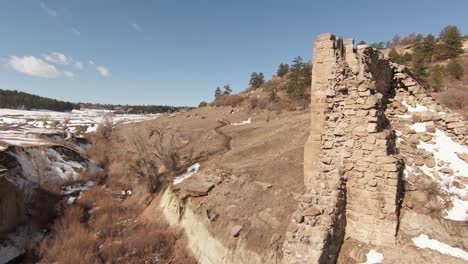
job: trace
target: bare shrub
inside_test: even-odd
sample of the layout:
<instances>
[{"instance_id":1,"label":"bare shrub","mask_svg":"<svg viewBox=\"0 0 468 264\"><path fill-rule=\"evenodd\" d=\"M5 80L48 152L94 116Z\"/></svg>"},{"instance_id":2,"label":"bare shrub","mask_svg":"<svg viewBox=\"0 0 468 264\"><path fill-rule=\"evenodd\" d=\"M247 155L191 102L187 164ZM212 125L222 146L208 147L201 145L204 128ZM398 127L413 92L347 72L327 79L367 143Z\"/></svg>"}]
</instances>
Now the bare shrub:
<instances>
[{"instance_id":1,"label":"bare shrub","mask_svg":"<svg viewBox=\"0 0 468 264\"><path fill-rule=\"evenodd\" d=\"M229 106L234 107L238 106L244 101L244 97L240 95L222 95L224 96L220 96L212 103L216 106Z\"/></svg>"},{"instance_id":2,"label":"bare shrub","mask_svg":"<svg viewBox=\"0 0 468 264\"><path fill-rule=\"evenodd\" d=\"M108 113L107 113L103 115L102 120L100 124L99 123L95 134L98 138L99 137L107 139L110 139L114 125L114 117L112 114Z\"/></svg>"},{"instance_id":3,"label":"bare shrub","mask_svg":"<svg viewBox=\"0 0 468 264\"><path fill-rule=\"evenodd\" d=\"M18 151L19 156L24 162L28 162L30 166L26 166L26 169L25 173L30 175L25 175L31 180L38 183L40 185L47 183L50 179L51 174L50 171L51 162L48 158L48 153L47 155L48 147L34 147L32 148L26 149Z\"/></svg>"},{"instance_id":4,"label":"bare shrub","mask_svg":"<svg viewBox=\"0 0 468 264\"><path fill-rule=\"evenodd\" d=\"M444 92L439 93L439 95L440 101L448 107L454 109L462 109L466 107L466 103L468 100L468 91L465 89L455 89L451 90L448 90Z\"/></svg>"},{"instance_id":5,"label":"bare shrub","mask_svg":"<svg viewBox=\"0 0 468 264\"><path fill-rule=\"evenodd\" d=\"M134 208L124 207L123 205L119 204L117 199L109 196L97 203L96 208L97 208L90 223L93 229L99 232L99 236L102 237L118 236L120 232L127 223L133 221L139 213L139 208Z\"/></svg>"},{"instance_id":6,"label":"bare shrub","mask_svg":"<svg viewBox=\"0 0 468 264\"><path fill-rule=\"evenodd\" d=\"M113 123L112 116L108 115L105 115L101 124L98 125L96 132L89 136L89 141L90 139L91 145L87 151L87 155L93 159L101 167L105 167L108 165L110 156L109 153L112 153L112 139Z\"/></svg>"},{"instance_id":7,"label":"bare shrub","mask_svg":"<svg viewBox=\"0 0 468 264\"><path fill-rule=\"evenodd\" d=\"M259 97L250 97L249 100L249 108L251 109L255 109L257 107L259 99L257 98Z\"/></svg>"},{"instance_id":8,"label":"bare shrub","mask_svg":"<svg viewBox=\"0 0 468 264\"><path fill-rule=\"evenodd\" d=\"M431 197L435 197L439 195L440 193L440 189L439 184L433 181L428 182L430 183L425 184L422 186L422 190L426 193Z\"/></svg>"},{"instance_id":9,"label":"bare shrub","mask_svg":"<svg viewBox=\"0 0 468 264\"><path fill-rule=\"evenodd\" d=\"M38 263L100 263L97 253L95 242L91 234L80 221L83 216L83 210L79 207L75 206L68 209L63 216L56 221L53 225L51 235L45 239L40 243L39 250L41 261Z\"/></svg>"},{"instance_id":10,"label":"bare shrub","mask_svg":"<svg viewBox=\"0 0 468 264\"><path fill-rule=\"evenodd\" d=\"M168 172L172 172L176 171L180 158L177 150L182 146L184 141L187 141L179 130L169 127L168 123L164 122L147 128L141 129L137 129L130 131L125 136L130 147L131 152L134 156L130 163L131 170L142 179L149 193L153 193L157 188L161 182L159 170L163 165Z\"/></svg>"},{"instance_id":11,"label":"bare shrub","mask_svg":"<svg viewBox=\"0 0 468 264\"><path fill-rule=\"evenodd\" d=\"M87 181L100 182L104 181L105 175L106 177L106 173L103 169L97 168L93 168L95 169L91 169L80 172L79 174L82 181Z\"/></svg>"},{"instance_id":12,"label":"bare shrub","mask_svg":"<svg viewBox=\"0 0 468 264\"><path fill-rule=\"evenodd\" d=\"M97 204L99 201L103 201L108 198L109 198L109 193L105 190L102 189L98 187L93 187L81 193L79 197L78 202L82 207L86 208L90 208Z\"/></svg>"}]
</instances>

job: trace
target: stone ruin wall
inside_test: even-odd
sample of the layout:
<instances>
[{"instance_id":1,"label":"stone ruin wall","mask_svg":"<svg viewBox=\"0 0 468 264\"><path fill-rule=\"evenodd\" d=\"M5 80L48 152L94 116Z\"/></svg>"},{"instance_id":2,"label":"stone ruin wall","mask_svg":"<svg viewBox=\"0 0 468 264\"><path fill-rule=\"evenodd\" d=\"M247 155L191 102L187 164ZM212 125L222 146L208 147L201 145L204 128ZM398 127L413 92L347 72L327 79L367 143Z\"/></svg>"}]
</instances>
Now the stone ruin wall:
<instances>
[{"instance_id":1,"label":"stone ruin wall","mask_svg":"<svg viewBox=\"0 0 468 264\"><path fill-rule=\"evenodd\" d=\"M350 238L369 244L386 246L395 244L399 225L399 215L401 203L403 199L403 175L404 163L396 149L396 136L390 121L395 114L404 113L400 103L405 100L414 106L418 102L431 105L436 105L433 99L422 91L422 87L405 67L389 62L380 52L365 45L359 45L356 50L352 39L343 40L331 34L321 34L314 43L311 100L311 131L304 150L304 177L306 190L288 228L283 248L284 254L283 263L335 263L344 239ZM467 139L464 123L448 114L448 123L444 118L437 118L439 127L458 140L466 143Z\"/></svg>"}]
</instances>

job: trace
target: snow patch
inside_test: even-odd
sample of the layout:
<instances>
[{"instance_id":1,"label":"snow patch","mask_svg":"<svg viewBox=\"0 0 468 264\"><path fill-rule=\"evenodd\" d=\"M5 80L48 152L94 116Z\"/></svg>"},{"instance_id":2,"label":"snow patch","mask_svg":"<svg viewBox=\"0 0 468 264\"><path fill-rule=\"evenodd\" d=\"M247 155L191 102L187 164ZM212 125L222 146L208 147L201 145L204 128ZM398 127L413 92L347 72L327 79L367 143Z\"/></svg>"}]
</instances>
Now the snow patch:
<instances>
[{"instance_id":1,"label":"snow patch","mask_svg":"<svg viewBox=\"0 0 468 264\"><path fill-rule=\"evenodd\" d=\"M438 252L442 254L451 256L459 258L461 258L468 261L468 252L465 251L459 248L456 248L448 245L439 241L432 239L430 239L427 235L423 234L420 235L420 236L412 239L413 243L419 248L424 249L430 249Z\"/></svg>"},{"instance_id":2,"label":"snow patch","mask_svg":"<svg viewBox=\"0 0 468 264\"><path fill-rule=\"evenodd\" d=\"M192 176L199 171L200 165L199 163L196 163L194 164L188 168L186 172L174 178L173 183L175 185L180 183L186 179L190 178Z\"/></svg>"},{"instance_id":3,"label":"snow patch","mask_svg":"<svg viewBox=\"0 0 468 264\"><path fill-rule=\"evenodd\" d=\"M65 185L63 192L62 190L62 194L67 195L69 195L76 192L80 192L85 191L93 187L94 186L94 182L92 181L87 181L84 185L66 186Z\"/></svg>"},{"instance_id":4,"label":"snow patch","mask_svg":"<svg viewBox=\"0 0 468 264\"><path fill-rule=\"evenodd\" d=\"M427 111L428 109L427 107L417 104L416 103L416 107L413 107L406 102L407 101L402 101L402 103L406 108L407 106L408 111L411 112L420 112Z\"/></svg>"},{"instance_id":5,"label":"snow patch","mask_svg":"<svg viewBox=\"0 0 468 264\"><path fill-rule=\"evenodd\" d=\"M426 132L426 124L421 122L417 123L412 124L414 125L410 125L410 128L414 130L416 132Z\"/></svg>"},{"instance_id":6,"label":"snow patch","mask_svg":"<svg viewBox=\"0 0 468 264\"><path fill-rule=\"evenodd\" d=\"M447 211L447 216L445 216L445 220L446 219L457 221L468 221L468 201L464 201L460 199L457 197L451 197L451 201L453 205L451 209Z\"/></svg>"},{"instance_id":7,"label":"snow patch","mask_svg":"<svg viewBox=\"0 0 468 264\"><path fill-rule=\"evenodd\" d=\"M242 122L238 123L232 123L231 125L237 126L240 125L250 124L251 122L251 118L248 118L248 119Z\"/></svg>"},{"instance_id":8,"label":"snow patch","mask_svg":"<svg viewBox=\"0 0 468 264\"><path fill-rule=\"evenodd\" d=\"M363 264L378 264L383 262L384 258L383 254L372 249L366 255L367 259L366 262L362 263Z\"/></svg>"},{"instance_id":9,"label":"snow patch","mask_svg":"<svg viewBox=\"0 0 468 264\"><path fill-rule=\"evenodd\" d=\"M396 117L406 119L412 118L412 115L410 114L405 114L403 115L396 115Z\"/></svg>"}]
</instances>

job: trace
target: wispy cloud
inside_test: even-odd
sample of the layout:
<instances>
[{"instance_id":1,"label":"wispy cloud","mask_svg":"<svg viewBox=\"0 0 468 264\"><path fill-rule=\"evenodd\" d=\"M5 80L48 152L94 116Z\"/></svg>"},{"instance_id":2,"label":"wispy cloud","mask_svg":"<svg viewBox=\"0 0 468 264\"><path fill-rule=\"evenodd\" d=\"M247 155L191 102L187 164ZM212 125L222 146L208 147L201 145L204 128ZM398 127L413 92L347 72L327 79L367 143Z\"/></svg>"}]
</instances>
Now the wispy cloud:
<instances>
[{"instance_id":1,"label":"wispy cloud","mask_svg":"<svg viewBox=\"0 0 468 264\"><path fill-rule=\"evenodd\" d=\"M89 60L89 62L87 62L91 65L94 65L95 64L93 60Z\"/></svg>"},{"instance_id":2,"label":"wispy cloud","mask_svg":"<svg viewBox=\"0 0 468 264\"><path fill-rule=\"evenodd\" d=\"M54 17L56 17L58 15L57 11L49 7L45 4L46 3L42 1L40 2L40 6L49 16Z\"/></svg>"},{"instance_id":3,"label":"wispy cloud","mask_svg":"<svg viewBox=\"0 0 468 264\"><path fill-rule=\"evenodd\" d=\"M69 63L69 59L65 54L58 52L53 52L51 53L42 55L45 60L52 63L57 64L65 65Z\"/></svg>"},{"instance_id":4,"label":"wispy cloud","mask_svg":"<svg viewBox=\"0 0 468 264\"><path fill-rule=\"evenodd\" d=\"M75 78L75 74L72 72L68 71L64 71L63 74L67 77L71 79L74 79Z\"/></svg>"},{"instance_id":5,"label":"wispy cloud","mask_svg":"<svg viewBox=\"0 0 468 264\"><path fill-rule=\"evenodd\" d=\"M142 32L142 30L140 26L140 25L135 22L133 22L132 24L131 22L131 27L132 25L133 29L139 32Z\"/></svg>"},{"instance_id":6,"label":"wispy cloud","mask_svg":"<svg viewBox=\"0 0 468 264\"><path fill-rule=\"evenodd\" d=\"M72 33L76 35L76 36L80 36L81 34L81 32L76 28L72 27L71 29Z\"/></svg>"},{"instance_id":7,"label":"wispy cloud","mask_svg":"<svg viewBox=\"0 0 468 264\"><path fill-rule=\"evenodd\" d=\"M30 76L48 78L55 78L60 75L55 66L45 62L41 59L33 56L25 56L21 57L15 56L10 56L6 64L10 68L16 71Z\"/></svg>"},{"instance_id":8,"label":"wispy cloud","mask_svg":"<svg viewBox=\"0 0 468 264\"><path fill-rule=\"evenodd\" d=\"M82 70L84 66L83 65L80 61L74 61L74 67L79 70Z\"/></svg>"},{"instance_id":9,"label":"wispy cloud","mask_svg":"<svg viewBox=\"0 0 468 264\"><path fill-rule=\"evenodd\" d=\"M108 68L102 66L98 66L100 67L97 67L97 71L99 72L101 76L105 77L109 77L110 76L110 72Z\"/></svg>"}]
</instances>

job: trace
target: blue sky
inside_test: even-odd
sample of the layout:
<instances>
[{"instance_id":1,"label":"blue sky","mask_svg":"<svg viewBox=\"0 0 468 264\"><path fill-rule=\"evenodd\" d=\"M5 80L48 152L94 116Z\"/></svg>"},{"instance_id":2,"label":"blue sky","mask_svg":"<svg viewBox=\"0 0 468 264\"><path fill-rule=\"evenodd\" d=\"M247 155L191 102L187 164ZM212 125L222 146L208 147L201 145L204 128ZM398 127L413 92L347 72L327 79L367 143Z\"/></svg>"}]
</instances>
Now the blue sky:
<instances>
[{"instance_id":1,"label":"blue sky","mask_svg":"<svg viewBox=\"0 0 468 264\"><path fill-rule=\"evenodd\" d=\"M390 39L395 34L406 35L412 32L427 33L437 33L446 25L457 25L466 35L468 23L468 0L440 1L433 0L419 1L364 1L258 0L168 0L139 1L107 0L0 0L0 89L14 89L64 100L106 103L143 104L196 105L202 100L212 101L215 87L230 84L235 93L247 88L251 71L262 71L267 77L273 75L279 63L288 63L298 54L309 61L312 55L312 43L317 34L331 32L344 37L371 42Z\"/></svg>"}]
</instances>

